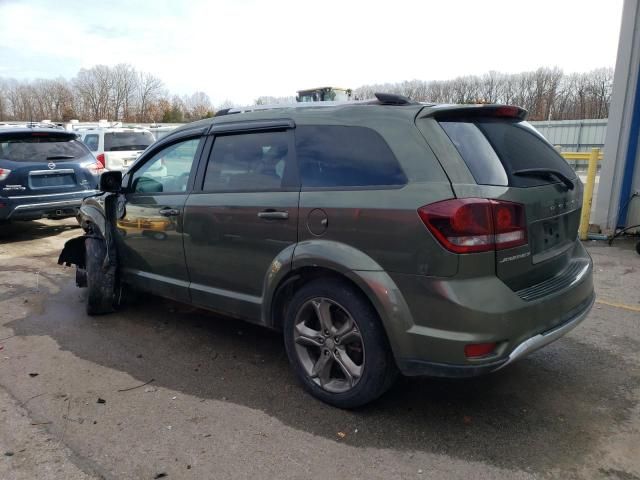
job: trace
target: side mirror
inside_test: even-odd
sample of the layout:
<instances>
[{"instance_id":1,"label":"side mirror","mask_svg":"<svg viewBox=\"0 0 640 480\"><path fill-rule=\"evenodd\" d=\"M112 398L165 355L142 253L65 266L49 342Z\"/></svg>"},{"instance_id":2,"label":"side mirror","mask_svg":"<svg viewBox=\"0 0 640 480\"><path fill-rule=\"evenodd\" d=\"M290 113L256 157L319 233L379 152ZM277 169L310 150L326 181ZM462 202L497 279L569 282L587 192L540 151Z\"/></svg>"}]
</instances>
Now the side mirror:
<instances>
[{"instance_id":1,"label":"side mirror","mask_svg":"<svg viewBox=\"0 0 640 480\"><path fill-rule=\"evenodd\" d=\"M101 174L99 184L99 188L101 192L117 193L122 190L122 171L106 171Z\"/></svg>"}]
</instances>

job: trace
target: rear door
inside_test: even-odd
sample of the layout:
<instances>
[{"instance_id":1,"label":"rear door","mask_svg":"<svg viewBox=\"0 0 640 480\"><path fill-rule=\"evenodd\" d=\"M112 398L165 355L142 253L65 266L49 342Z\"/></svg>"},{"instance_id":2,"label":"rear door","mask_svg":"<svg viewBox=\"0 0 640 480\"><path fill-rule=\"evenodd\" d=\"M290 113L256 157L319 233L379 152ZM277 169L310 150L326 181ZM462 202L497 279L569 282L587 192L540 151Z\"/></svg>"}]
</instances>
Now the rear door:
<instances>
[{"instance_id":1,"label":"rear door","mask_svg":"<svg viewBox=\"0 0 640 480\"><path fill-rule=\"evenodd\" d=\"M32 131L8 133L0 135L0 166L4 172L0 179L0 196L31 198L56 196L69 193L95 189L97 184L97 174L95 160L85 145L74 134L62 131Z\"/></svg>"},{"instance_id":2,"label":"rear door","mask_svg":"<svg viewBox=\"0 0 640 480\"><path fill-rule=\"evenodd\" d=\"M291 256L297 236L299 189L294 158L293 135L288 122L276 121L261 130L217 132L201 181L202 191L193 193L188 199L185 210L185 252L191 279L191 296L194 303L259 322L265 278L271 268L277 268L282 255Z\"/></svg>"},{"instance_id":3,"label":"rear door","mask_svg":"<svg viewBox=\"0 0 640 480\"><path fill-rule=\"evenodd\" d=\"M539 283L563 271L571 261L577 238L583 189L581 182L571 167L541 135L531 126L517 117L481 115L456 112L453 116L442 114L437 121L467 166L475 182L469 184L452 182L457 197L470 197L493 198L522 204L525 208L528 242L526 246L496 251L496 275L514 290L519 290Z\"/></svg>"}]
</instances>

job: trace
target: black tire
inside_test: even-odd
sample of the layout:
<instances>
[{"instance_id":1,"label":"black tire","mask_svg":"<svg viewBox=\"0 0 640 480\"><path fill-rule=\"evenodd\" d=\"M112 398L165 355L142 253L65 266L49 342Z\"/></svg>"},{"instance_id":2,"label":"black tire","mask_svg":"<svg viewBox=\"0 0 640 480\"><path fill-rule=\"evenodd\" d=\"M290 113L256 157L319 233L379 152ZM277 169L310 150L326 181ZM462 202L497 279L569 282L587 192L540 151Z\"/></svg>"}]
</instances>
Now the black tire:
<instances>
[{"instance_id":1,"label":"black tire","mask_svg":"<svg viewBox=\"0 0 640 480\"><path fill-rule=\"evenodd\" d=\"M337 278L321 278L311 281L295 292L285 315L284 324L284 338L287 355L297 377L307 391L320 400L336 407L348 409L359 407L376 399L389 389L397 377L398 372L386 334L377 313L361 291L348 282ZM317 298L325 299L348 313L355 322L363 352L361 371L358 381L346 391L340 392L329 391L312 378L300 355L295 338L296 322L299 322L305 306Z\"/></svg>"},{"instance_id":2,"label":"black tire","mask_svg":"<svg viewBox=\"0 0 640 480\"><path fill-rule=\"evenodd\" d=\"M104 241L93 238L87 238L85 241L87 298L86 309L88 315L97 315L109 313L114 311L115 289L115 272L109 272L102 268L106 253L106 247Z\"/></svg>"}]
</instances>

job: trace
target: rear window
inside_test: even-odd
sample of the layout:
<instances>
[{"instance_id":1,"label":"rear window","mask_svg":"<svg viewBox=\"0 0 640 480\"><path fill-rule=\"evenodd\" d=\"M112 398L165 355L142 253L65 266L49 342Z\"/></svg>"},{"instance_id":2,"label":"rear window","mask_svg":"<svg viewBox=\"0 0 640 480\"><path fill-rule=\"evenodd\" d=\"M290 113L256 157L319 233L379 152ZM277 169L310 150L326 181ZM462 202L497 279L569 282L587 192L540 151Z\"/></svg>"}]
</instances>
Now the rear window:
<instances>
[{"instance_id":1,"label":"rear window","mask_svg":"<svg viewBox=\"0 0 640 480\"><path fill-rule=\"evenodd\" d=\"M59 161L70 160L88 155L90 154L82 142L70 137L63 137L47 136L46 134L42 136L22 136L15 138L4 138L0 139L0 158L3 159L16 162L43 162L49 160L55 160Z\"/></svg>"},{"instance_id":2,"label":"rear window","mask_svg":"<svg viewBox=\"0 0 640 480\"><path fill-rule=\"evenodd\" d=\"M367 187L404 185L408 181L392 151L382 137L374 130L364 127L340 126L298 126L295 131L297 156L299 165L302 187Z\"/></svg>"},{"instance_id":3,"label":"rear window","mask_svg":"<svg viewBox=\"0 0 640 480\"><path fill-rule=\"evenodd\" d=\"M149 132L106 132L104 135L104 151L120 151L143 150L145 149L154 142L154 136Z\"/></svg>"},{"instance_id":4,"label":"rear window","mask_svg":"<svg viewBox=\"0 0 640 480\"><path fill-rule=\"evenodd\" d=\"M471 121L441 121L440 124L447 134L464 160L478 184L493 185L508 185L520 187L538 186L559 181L556 177L518 176L513 173L525 169L546 169L557 170L569 178L575 178L575 172L551 145L527 122L489 119L475 119Z\"/></svg>"}]
</instances>

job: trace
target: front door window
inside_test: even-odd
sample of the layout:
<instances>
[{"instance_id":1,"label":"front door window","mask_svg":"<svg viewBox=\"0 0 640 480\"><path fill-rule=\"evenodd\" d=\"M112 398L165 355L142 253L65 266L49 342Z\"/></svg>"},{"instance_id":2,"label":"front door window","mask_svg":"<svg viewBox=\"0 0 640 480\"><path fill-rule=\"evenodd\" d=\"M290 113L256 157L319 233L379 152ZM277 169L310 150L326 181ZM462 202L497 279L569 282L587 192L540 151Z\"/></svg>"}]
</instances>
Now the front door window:
<instances>
[{"instance_id":1,"label":"front door window","mask_svg":"<svg viewBox=\"0 0 640 480\"><path fill-rule=\"evenodd\" d=\"M188 140L174 144L158 152L133 174L132 185L132 191L139 193L186 193L189 176L200 139Z\"/></svg>"}]
</instances>

